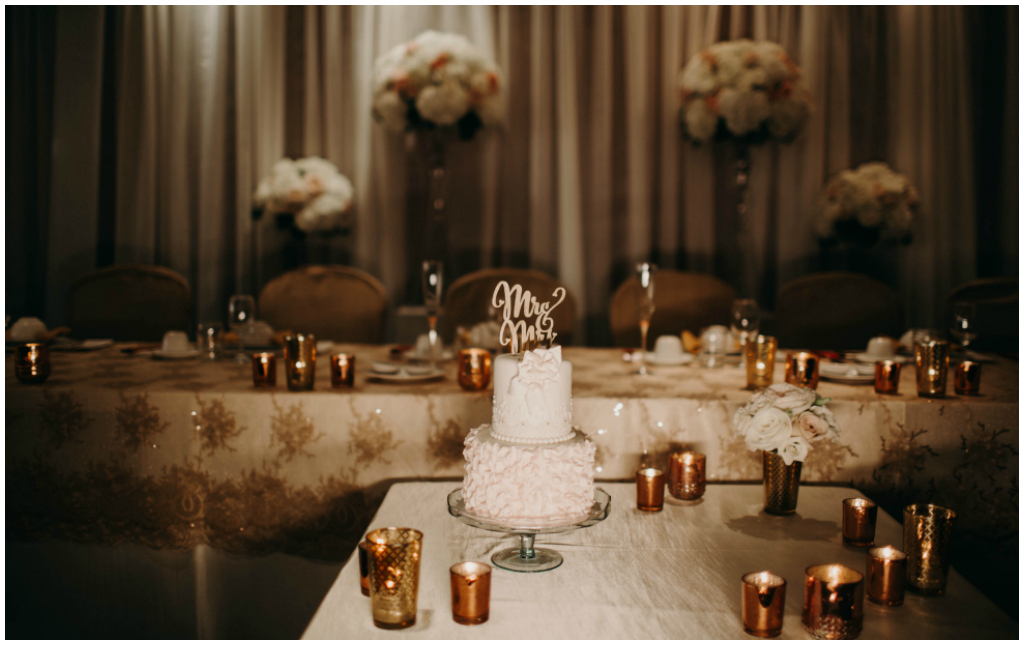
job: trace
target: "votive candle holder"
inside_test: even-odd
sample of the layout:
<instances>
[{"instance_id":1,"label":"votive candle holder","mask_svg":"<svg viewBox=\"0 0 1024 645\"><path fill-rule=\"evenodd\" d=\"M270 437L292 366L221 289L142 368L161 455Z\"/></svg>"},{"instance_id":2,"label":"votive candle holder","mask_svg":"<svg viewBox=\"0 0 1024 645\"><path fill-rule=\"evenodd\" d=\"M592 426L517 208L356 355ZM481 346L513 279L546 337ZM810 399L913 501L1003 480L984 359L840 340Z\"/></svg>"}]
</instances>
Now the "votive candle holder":
<instances>
[{"instance_id":1,"label":"votive candle holder","mask_svg":"<svg viewBox=\"0 0 1024 645\"><path fill-rule=\"evenodd\" d=\"M706 458L704 454L698 452L686 451L671 454L669 458L669 490L673 497L683 500L695 500L702 497L706 489Z\"/></svg>"},{"instance_id":2,"label":"votive candle holder","mask_svg":"<svg viewBox=\"0 0 1024 645\"><path fill-rule=\"evenodd\" d=\"M978 395L980 390L981 370L981 364L973 361L964 361L957 365L954 375L954 389L956 394L971 396Z\"/></svg>"},{"instance_id":3,"label":"votive candle holder","mask_svg":"<svg viewBox=\"0 0 1024 645\"><path fill-rule=\"evenodd\" d=\"M782 628L785 602L786 580L780 576L769 571L746 573L742 578L742 616L744 632L754 636L764 638L773 638L780 635Z\"/></svg>"},{"instance_id":4,"label":"votive candle holder","mask_svg":"<svg viewBox=\"0 0 1024 645\"><path fill-rule=\"evenodd\" d=\"M373 530L366 536L368 557L369 582L373 622L379 629L403 629L416 624L419 578L423 533L415 529L400 527L389 527Z\"/></svg>"},{"instance_id":5,"label":"votive candle holder","mask_svg":"<svg viewBox=\"0 0 1024 645\"><path fill-rule=\"evenodd\" d=\"M336 389L353 387L355 380L356 356L352 354L340 353L330 355L331 382L331 386Z\"/></svg>"},{"instance_id":6,"label":"votive candle holder","mask_svg":"<svg viewBox=\"0 0 1024 645\"><path fill-rule=\"evenodd\" d=\"M746 365L747 383L747 390L755 390L767 387L772 384L775 365L775 355L778 345L777 338L761 335L749 339L744 347Z\"/></svg>"},{"instance_id":7,"label":"votive candle holder","mask_svg":"<svg viewBox=\"0 0 1024 645\"><path fill-rule=\"evenodd\" d=\"M819 382L819 368L820 360L819 356L811 352L798 352L787 354L786 361L785 382L800 387L805 387L816 390Z\"/></svg>"},{"instance_id":8,"label":"votive candle holder","mask_svg":"<svg viewBox=\"0 0 1024 645\"><path fill-rule=\"evenodd\" d=\"M877 547L868 550L866 571L867 581L867 599L876 604L887 606L900 606L904 602L907 565L907 554L890 545Z\"/></svg>"},{"instance_id":9,"label":"votive candle holder","mask_svg":"<svg viewBox=\"0 0 1024 645\"><path fill-rule=\"evenodd\" d=\"M843 541L845 545L858 547L871 546L874 540L878 507L875 502L860 498L843 499L843 520L842 525Z\"/></svg>"},{"instance_id":10,"label":"votive candle holder","mask_svg":"<svg viewBox=\"0 0 1024 645\"><path fill-rule=\"evenodd\" d=\"M316 337L312 334L296 334L284 337L284 356L287 386L290 391L306 391L314 389L316 360Z\"/></svg>"},{"instance_id":11,"label":"votive candle holder","mask_svg":"<svg viewBox=\"0 0 1024 645\"><path fill-rule=\"evenodd\" d=\"M890 360L881 360L875 362L875 377L874 388L876 393L890 395L897 395L899 391L899 387L901 374L901 362Z\"/></svg>"},{"instance_id":12,"label":"votive candle holder","mask_svg":"<svg viewBox=\"0 0 1024 645\"><path fill-rule=\"evenodd\" d=\"M476 348L459 350L457 364L457 379L460 386L467 391L481 391L487 388L490 382L492 374L492 357L488 350Z\"/></svg>"},{"instance_id":13,"label":"votive candle holder","mask_svg":"<svg viewBox=\"0 0 1024 645\"><path fill-rule=\"evenodd\" d=\"M907 555L907 586L924 595L940 595L944 593L947 582L950 548L958 514L949 509L930 504L912 504L904 508L904 541L903 550Z\"/></svg>"},{"instance_id":14,"label":"votive candle holder","mask_svg":"<svg viewBox=\"0 0 1024 645\"><path fill-rule=\"evenodd\" d=\"M941 398L945 396L948 367L949 342L944 340L930 340L915 344L916 383L919 396L929 398Z\"/></svg>"},{"instance_id":15,"label":"votive candle holder","mask_svg":"<svg viewBox=\"0 0 1024 645\"><path fill-rule=\"evenodd\" d=\"M277 373L276 358L274 354L270 352L254 353L252 359L253 383L255 387L275 387L277 382Z\"/></svg>"},{"instance_id":16,"label":"votive candle holder","mask_svg":"<svg viewBox=\"0 0 1024 645\"><path fill-rule=\"evenodd\" d=\"M655 468L640 468L636 473L637 508L642 511L649 512L659 512L663 509L664 501L665 475L663 471Z\"/></svg>"},{"instance_id":17,"label":"votive candle holder","mask_svg":"<svg viewBox=\"0 0 1024 645\"><path fill-rule=\"evenodd\" d=\"M37 384L45 382L51 372L50 355L49 347L43 343L26 343L16 347L14 362L15 377L21 382L27 384Z\"/></svg>"},{"instance_id":18,"label":"votive candle holder","mask_svg":"<svg viewBox=\"0 0 1024 645\"><path fill-rule=\"evenodd\" d=\"M816 638L833 640L857 638L863 626L864 576L853 569L841 564L825 564L808 567L805 572L805 586L802 613L802 624L809 633Z\"/></svg>"},{"instance_id":19,"label":"votive candle holder","mask_svg":"<svg viewBox=\"0 0 1024 645\"><path fill-rule=\"evenodd\" d=\"M369 553L370 543L364 539L357 545L357 554L359 567L360 585L361 594L368 597L370 596L369 572Z\"/></svg>"},{"instance_id":20,"label":"votive candle holder","mask_svg":"<svg viewBox=\"0 0 1024 645\"><path fill-rule=\"evenodd\" d=\"M468 625L476 625L486 622L489 617L489 610L491 583L491 566L478 562L462 562L451 566L450 574L453 620L459 624Z\"/></svg>"}]
</instances>

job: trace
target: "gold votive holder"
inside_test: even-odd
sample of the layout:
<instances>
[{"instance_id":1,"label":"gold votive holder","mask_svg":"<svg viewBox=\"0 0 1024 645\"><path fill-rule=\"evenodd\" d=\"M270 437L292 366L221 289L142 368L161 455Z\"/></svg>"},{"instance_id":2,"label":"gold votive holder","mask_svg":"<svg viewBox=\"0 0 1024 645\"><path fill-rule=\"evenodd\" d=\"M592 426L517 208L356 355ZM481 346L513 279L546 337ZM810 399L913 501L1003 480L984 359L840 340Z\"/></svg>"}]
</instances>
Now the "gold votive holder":
<instances>
[{"instance_id":1,"label":"gold votive holder","mask_svg":"<svg viewBox=\"0 0 1024 645\"><path fill-rule=\"evenodd\" d=\"M954 377L954 389L957 395L978 395L980 390L981 364L973 361L964 361L956 366Z\"/></svg>"},{"instance_id":2,"label":"gold votive holder","mask_svg":"<svg viewBox=\"0 0 1024 645\"><path fill-rule=\"evenodd\" d=\"M887 606L901 606L904 601L907 564L907 554L889 545L882 547L878 547L868 550L866 571L867 581L867 599L876 604Z\"/></svg>"},{"instance_id":3,"label":"gold votive holder","mask_svg":"<svg viewBox=\"0 0 1024 645\"><path fill-rule=\"evenodd\" d=\"M706 488L706 458L704 454L696 452L687 451L672 454L669 458L669 491L675 497L682 500L696 500L703 496Z\"/></svg>"},{"instance_id":4,"label":"gold votive holder","mask_svg":"<svg viewBox=\"0 0 1024 645\"><path fill-rule=\"evenodd\" d=\"M487 564L476 562L464 562L453 565L450 569L453 621L465 625L476 625L486 622L489 617L489 611L491 580L491 567Z\"/></svg>"},{"instance_id":5,"label":"gold votive holder","mask_svg":"<svg viewBox=\"0 0 1024 645\"><path fill-rule=\"evenodd\" d=\"M916 368L916 383L919 396L929 398L943 398L945 395L948 370L948 364L949 342L944 340L929 340L929 341L917 343L914 348Z\"/></svg>"},{"instance_id":6,"label":"gold votive holder","mask_svg":"<svg viewBox=\"0 0 1024 645\"><path fill-rule=\"evenodd\" d=\"M949 564L950 549L957 518L957 514L952 510L930 504L912 504L904 508L904 541L903 550L907 555L907 586L913 590L925 595L942 595L946 587Z\"/></svg>"},{"instance_id":7,"label":"gold votive holder","mask_svg":"<svg viewBox=\"0 0 1024 645\"><path fill-rule=\"evenodd\" d=\"M876 393L891 395L897 395L899 390L900 377L901 373L901 363L893 360L881 360L875 362L875 377L874 388Z\"/></svg>"},{"instance_id":8,"label":"gold votive holder","mask_svg":"<svg viewBox=\"0 0 1024 645\"><path fill-rule=\"evenodd\" d=\"M490 383L492 372L492 361L491 354L488 350L475 348L459 350L457 364L457 377L460 387L467 391L480 391L486 389Z\"/></svg>"},{"instance_id":9,"label":"gold votive holder","mask_svg":"<svg viewBox=\"0 0 1024 645\"><path fill-rule=\"evenodd\" d=\"M765 638L773 638L781 634L784 611L786 586L786 579L769 571L746 573L742 578L742 616L744 632L754 636Z\"/></svg>"},{"instance_id":10,"label":"gold votive holder","mask_svg":"<svg viewBox=\"0 0 1024 645\"><path fill-rule=\"evenodd\" d=\"M357 545L357 555L359 567L360 583L360 588L362 595L370 597L369 572L369 553L370 543L364 539Z\"/></svg>"},{"instance_id":11,"label":"gold votive holder","mask_svg":"<svg viewBox=\"0 0 1024 645\"><path fill-rule=\"evenodd\" d=\"M658 512L663 509L664 501L665 475L662 470L651 468L640 468L636 473L637 508L642 511L649 512Z\"/></svg>"},{"instance_id":12,"label":"gold votive holder","mask_svg":"<svg viewBox=\"0 0 1024 645\"><path fill-rule=\"evenodd\" d=\"M277 380L276 358L274 354L269 352L253 353L252 360L253 383L255 387L275 387Z\"/></svg>"},{"instance_id":13,"label":"gold votive holder","mask_svg":"<svg viewBox=\"0 0 1024 645\"><path fill-rule=\"evenodd\" d=\"M353 387L355 378L356 359L355 355L343 353L338 353L330 356L331 382L331 387L336 388Z\"/></svg>"},{"instance_id":14,"label":"gold votive holder","mask_svg":"<svg viewBox=\"0 0 1024 645\"><path fill-rule=\"evenodd\" d=\"M49 346L42 343L26 343L16 347L14 362L14 370L16 378L21 382L27 384L36 384L44 382L50 374L51 370Z\"/></svg>"},{"instance_id":15,"label":"gold votive holder","mask_svg":"<svg viewBox=\"0 0 1024 645\"><path fill-rule=\"evenodd\" d=\"M860 634L863 624L864 578L862 574L842 564L825 564L808 567L805 572L805 582L804 601L802 611L802 624L809 633L816 638L833 640L844 639L854 639Z\"/></svg>"},{"instance_id":16,"label":"gold votive holder","mask_svg":"<svg viewBox=\"0 0 1024 645\"><path fill-rule=\"evenodd\" d=\"M819 382L819 372L820 356L810 352L787 353L786 361L785 382L800 387L805 387L816 390Z\"/></svg>"},{"instance_id":17,"label":"gold votive holder","mask_svg":"<svg viewBox=\"0 0 1024 645\"><path fill-rule=\"evenodd\" d=\"M842 525L843 541L845 545L860 547L873 545L875 532L878 506L875 502L860 498L850 498L843 500L843 521Z\"/></svg>"},{"instance_id":18,"label":"gold votive holder","mask_svg":"<svg viewBox=\"0 0 1024 645\"><path fill-rule=\"evenodd\" d=\"M369 582L373 622L379 629L404 629L416 623L419 576L423 533L412 528L389 527L373 530L366 536L368 557Z\"/></svg>"},{"instance_id":19,"label":"gold votive holder","mask_svg":"<svg viewBox=\"0 0 1024 645\"><path fill-rule=\"evenodd\" d=\"M777 339L769 336L759 335L748 340L744 348L748 390L757 390L768 386L772 384L775 361L775 355L777 348Z\"/></svg>"},{"instance_id":20,"label":"gold votive holder","mask_svg":"<svg viewBox=\"0 0 1024 645\"><path fill-rule=\"evenodd\" d=\"M290 391L308 391L314 388L316 360L316 337L312 334L296 334L284 337L284 358L287 386Z\"/></svg>"}]
</instances>

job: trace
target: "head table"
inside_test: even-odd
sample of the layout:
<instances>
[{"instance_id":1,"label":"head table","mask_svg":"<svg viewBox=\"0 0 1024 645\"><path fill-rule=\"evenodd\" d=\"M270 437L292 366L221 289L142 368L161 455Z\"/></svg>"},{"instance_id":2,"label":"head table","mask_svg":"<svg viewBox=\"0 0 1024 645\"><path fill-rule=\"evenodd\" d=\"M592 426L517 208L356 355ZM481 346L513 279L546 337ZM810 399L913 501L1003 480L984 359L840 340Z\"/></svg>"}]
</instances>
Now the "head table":
<instances>
[{"instance_id":1,"label":"head table","mask_svg":"<svg viewBox=\"0 0 1024 645\"><path fill-rule=\"evenodd\" d=\"M711 485L698 503L667 500L663 512L645 513L635 508L635 486L613 482L602 486L612 497L609 518L594 526L566 533L537 536L537 546L553 545L566 559L558 569L541 573L517 573L492 568L490 619L479 626L462 626L452 620L448 567L465 559L489 563L489 553L512 544L514 539L467 526L447 514L446 499L451 483L410 483L393 485L371 527L398 526L416 528L424 533L416 624L402 631L376 629L371 618L370 600L360 594L358 565L354 557L346 564L302 637L306 639L702 639L746 639L742 629L740 579L746 573L768 569L787 580L782 639L811 638L801 625L804 570L810 565L840 563L865 573L865 550L842 546L841 500L859 495L858 491L837 487L812 487L802 492L797 515L774 517L763 512L760 485ZM884 608L865 601L862 639L961 639L1016 638L1019 625L952 570L944 597L922 597L908 592L903 607ZM877 517L876 544L902 546L902 528L883 510Z\"/></svg>"}]
</instances>

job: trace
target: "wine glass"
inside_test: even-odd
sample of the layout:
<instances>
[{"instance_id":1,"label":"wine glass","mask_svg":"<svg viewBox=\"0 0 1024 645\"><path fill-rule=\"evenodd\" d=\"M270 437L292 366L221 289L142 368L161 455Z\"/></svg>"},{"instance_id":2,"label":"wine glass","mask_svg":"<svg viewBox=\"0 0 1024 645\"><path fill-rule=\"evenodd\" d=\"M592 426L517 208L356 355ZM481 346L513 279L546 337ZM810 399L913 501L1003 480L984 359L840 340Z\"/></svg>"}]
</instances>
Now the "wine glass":
<instances>
[{"instance_id":1,"label":"wine glass","mask_svg":"<svg viewBox=\"0 0 1024 645\"><path fill-rule=\"evenodd\" d=\"M638 371L633 373L646 377L649 373L646 366L647 338L651 319L655 310L654 293L654 280L657 267L649 263L641 263L636 265L636 272L639 282L636 294L638 315L641 334L640 365Z\"/></svg>"},{"instance_id":2,"label":"wine glass","mask_svg":"<svg viewBox=\"0 0 1024 645\"><path fill-rule=\"evenodd\" d=\"M734 336L738 337L742 348L744 348L748 339L757 336L759 331L760 313L757 303L754 299L736 299L732 306L732 316L731 331Z\"/></svg>"},{"instance_id":3,"label":"wine glass","mask_svg":"<svg viewBox=\"0 0 1024 645\"><path fill-rule=\"evenodd\" d=\"M443 261L424 261L422 267L422 276L424 299L429 327L430 357L431 368L436 370L438 332L437 334L437 325L443 286Z\"/></svg>"},{"instance_id":4,"label":"wine glass","mask_svg":"<svg viewBox=\"0 0 1024 645\"><path fill-rule=\"evenodd\" d=\"M228 311L228 327L238 335L239 347L235 361L240 364L245 364L249 363L249 357L245 354L243 328L256 320L256 303L254 297L250 295L234 295L229 298Z\"/></svg>"},{"instance_id":5,"label":"wine glass","mask_svg":"<svg viewBox=\"0 0 1024 645\"><path fill-rule=\"evenodd\" d=\"M976 304L969 302L958 302L953 304L953 321L950 329L951 335L959 342L965 353L968 349L970 342L977 337L976 325L977 321L976 316Z\"/></svg>"}]
</instances>

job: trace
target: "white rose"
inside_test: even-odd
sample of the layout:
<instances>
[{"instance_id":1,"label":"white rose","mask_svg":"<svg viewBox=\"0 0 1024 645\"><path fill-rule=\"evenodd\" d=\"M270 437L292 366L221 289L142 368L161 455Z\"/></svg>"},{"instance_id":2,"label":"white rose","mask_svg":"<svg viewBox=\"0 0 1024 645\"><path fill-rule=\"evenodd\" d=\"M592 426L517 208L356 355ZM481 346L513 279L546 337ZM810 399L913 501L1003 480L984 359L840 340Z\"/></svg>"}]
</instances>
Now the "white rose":
<instances>
[{"instance_id":1,"label":"white rose","mask_svg":"<svg viewBox=\"0 0 1024 645\"><path fill-rule=\"evenodd\" d=\"M773 406L781 410L791 412L794 417L807 410L813 405L817 398L815 391L809 388L799 387L786 383L781 383L770 386L767 389L779 397L773 402Z\"/></svg>"},{"instance_id":2,"label":"white rose","mask_svg":"<svg viewBox=\"0 0 1024 645\"><path fill-rule=\"evenodd\" d=\"M692 138L699 141L704 141L710 139L716 131L719 117L707 104L706 100L702 98L697 98L690 103L685 112L684 117L687 131Z\"/></svg>"},{"instance_id":3,"label":"white rose","mask_svg":"<svg viewBox=\"0 0 1024 645\"><path fill-rule=\"evenodd\" d=\"M422 117L439 125L453 125L465 114L469 106L468 95L462 85L453 79L447 78L442 84L429 86L422 90L416 100L416 106Z\"/></svg>"},{"instance_id":4,"label":"white rose","mask_svg":"<svg viewBox=\"0 0 1024 645\"><path fill-rule=\"evenodd\" d=\"M408 110L408 106L404 100L399 96L397 92L390 91L382 94L375 99L373 106L376 113L380 118L385 127L390 130L397 132L403 131L407 124L406 115Z\"/></svg>"},{"instance_id":5,"label":"white rose","mask_svg":"<svg viewBox=\"0 0 1024 645\"><path fill-rule=\"evenodd\" d=\"M685 90L700 94L709 94L716 88L716 77L712 68L710 61L698 54L692 58L683 69L679 78L681 87Z\"/></svg>"},{"instance_id":6,"label":"white rose","mask_svg":"<svg viewBox=\"0 0 1024 645\"><path fill-rule=\"evenodd\" d=\"M810 116L810 106L808 102L798 97L772 101L768 121L769 129L773 136L784 139L793 137L803 128Z\"/></svg>"},{"instance_id":7,"label":"white rose","mask_svg":"<svg viewBox=\"0 0 1024 645\"><path fill-rule=\"evenodd\" d=\"M775 393L767 390L763 390L754 394L745 406L738 409L733 418L733 424L735 432L740 436L745 436L748 422L759 412L772 406L777 397Z\"/></svg>"},{"instance_id":8,"label":"white rose","mask_svg":"<svg viewBox=\"0 0 1024 645\"><path fill-rule=\"evenodd\" d=\"M838 438L841 431L831 410L823 405L818 406L812 406L809 411L820 417L828 424L830 431L826 438L833 439L833 440Z\"/></svg>"},{"instance_id":9,"label":"white rose","mask_svg":"<svg viewBox=\"0 0 1024 645\"><path fill-rule=\"evenodd\" d=\"M758 129L763 121L771 115L771 107L766 93L759 91L742 91L731 89L724 89L719 95L719 112L725 118L726 124L732 133L738 135L743 135Z\"/></svg>"},{"instance_id":10,"label":"white rose","mask_svg":"<svg viewBox=\"0 0 1024 645\"><path fill-rule=\"evenodd\" d=\"M795 461L804 461L809 451L809 445L805 439L801 436L790 436L782 446L778 448L778 453L783 459L786 465L790 465Z\"/></svg>"},{"instance_id":11,"label":"white rose","mask_svg":"<svg viewBox=\"0 0 1024 645\"><path fill-rule=\"evenodd\" d=\"M777 408L771 407L757 413L749 422L745 438L746 445L753 450L773 450L781 447L786 440L792 435L792 422L788 414Z\"/></svg>"}]
</instances>

